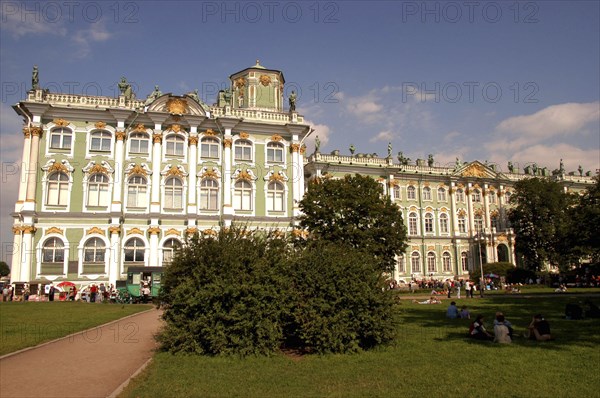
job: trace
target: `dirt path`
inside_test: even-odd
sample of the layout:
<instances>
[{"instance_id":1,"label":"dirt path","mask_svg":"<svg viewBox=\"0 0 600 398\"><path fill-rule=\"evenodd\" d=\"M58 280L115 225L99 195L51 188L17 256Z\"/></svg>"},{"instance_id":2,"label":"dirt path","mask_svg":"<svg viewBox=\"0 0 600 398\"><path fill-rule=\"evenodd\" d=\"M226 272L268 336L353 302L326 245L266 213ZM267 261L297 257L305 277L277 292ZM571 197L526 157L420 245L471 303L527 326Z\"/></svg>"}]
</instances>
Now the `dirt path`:
<instances>
[{"instance_id":1,"label":"dirt path","mask_svg":"<svg viewBox=\"0 0 600 398\"><path fill-rule=\"evenodd\" d=\"M0 360L0 398L17 397L33 398L38 397L106 397L112 394L152 357L156 344L153 337L161 327L160 311L154 309L101 326L4 358Z\"/></svg>"}]
</instances>

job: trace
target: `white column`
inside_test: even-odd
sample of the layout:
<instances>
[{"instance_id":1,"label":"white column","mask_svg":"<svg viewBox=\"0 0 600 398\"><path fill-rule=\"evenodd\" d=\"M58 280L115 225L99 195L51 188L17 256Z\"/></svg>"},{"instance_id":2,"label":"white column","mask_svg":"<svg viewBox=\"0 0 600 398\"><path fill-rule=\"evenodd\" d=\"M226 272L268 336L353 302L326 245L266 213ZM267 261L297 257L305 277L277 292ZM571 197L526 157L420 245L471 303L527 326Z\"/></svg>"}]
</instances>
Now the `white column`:
<instances>
[{"instance_id":1,"label":"white column","mask_svg":"<svg viewBox=\"0 0 600 398\"><path fill-rule=\"evenodd\" d=\"M232 202L231 197L231 171L232 161L231 150L232 142L231 129L226 127L225 134L223 144L224 149L223 152L223 165L224 169L223 176L223 214L233 214Z\"/></svg>"},{"instance_id":2,"label":"white column","mask_svg":"<svg viewBox=\"0 0 600 398\"><path fill-rule=\"evenodd\" d=\"M489 205L489 198L488 191L489 187L488 184L484 184L484 186L482 190L482 194L484 203L484 212L485 210L484 216L485 228L486 228L491 231L491 223Z\"/></svg>"},{"instance_id":3,"label":"white column","mask_svg":"<svg viewBox=\"0 0 600 398\"><path fill-rule=\"evenodd\" d=\"M25 202L26 198L27 182L29 162L30 157L31 145L31 134L29 128L25 127L23 131L25 139L24 140L20 174L18 198L15 208L15 212L20 210L20 205Z\"/></svg>"},{"instance_id":4,"label":"white column","mask_svg":"<svg viewBox=\"0 0 600 398\"><path fill-rule=\"evenodd\" d=\"M30 157L29 158L27 185L25 209L31 211L35 210L35 199L37 180L37 171L39 147L39 141L43 132L41 127L32 127L30 130L32 136Z\"/></svg>"},{"instance_id":5,"label":"white column","mask_svg":"<svg viewBox=\"0 0 600 398\"><path fill-rule=\"evenodd\" d=\"M451 209L452 225L452 229L453 233L452 236L454 237L459 235L458 222L457 207L456 202L456 198L455 194L456 188L453 182L449 189L449 193L451 200Z\"/></svg>"},{"instance_id":6,"label":"white column","mask_svg":"<svg viewBox=\"0 0 600 398\"><path fill-rule=\"evenodd\" d=\"M469 232L471 236L473 236L474 230L474 217L473 208L472 197L471 192L473 188L471 183L469 183L467 189L465 193L467 201L467 214L469 225Z\"/></svg>"},{"instance_id":7,"label":"white column","mask_svg":"<svg viewBox=\"0 0 600 398\"><path fill-rule=\"evenodd\" d=\"M303 178L303 174L301 171L302 165L300 159L301 159L300 152L300 145L297 143L293 143L291 147L292 153L292 187L293 209L293 216L296 217L300 215L300 211L298 207L298 203L301 199L302 192L301 181Z\"/></svg>"},{"instance_id":8,"label":"white column","mask_svg":"<svg viewBox=\"0 0 600 398\"><path fill-rule=\"evenodd\" d=\"M122 199L123 180L124 176L123 174L124 154L124 142L126 135L124 131L117 131L116 133L115 162L113 180L113 197L111 211L118 212L123 208Z\"/></svg>"},{"instance_id":9,"label":"white column","mask_svg":"<svg viewBox=\"0 0 600 398\"><path fill-rule=\"evenodd\" d=\"M110 227L109 228L111 244L111 256L109 264L109 284L114 284L116 287L116 282L119 278L121 272L120 265L120 256L121 252L119 243L121 230L119 226L115 225Z\"/></svg>"},{"instance_id":10,"label":"white column","mask_svg":"<svg viewBox=\"0 0 600 398\"><path fill-rule=\"evenodd\" d=\"M13 233L14 235L12 256L11 271L11 278L10 283L18 282L21 274L22 260L22 227L15 225L13 228Z\"/></svg>"},{"instance_id":11,"label":"white column","mask_svg":"<svg viewBox=\"0 0 600 398\"><path fill-rule=\"evenodd\" d=\"M197 214L196 197L197 191L196 186L197 150L198 136L190 136L188 140L189 146L189 166L188 189L188 201L187 210L188 214ZM192 131L195 132L196 128L192 126Z\"/></svg>"},{"instance_id":12,"label":"white column","mask_svg":"<svg viewBox=\"0 0 600 398\"><path fill-rule=\"evenodd\" d=\"M159 258L158 251L158 234L160 233L160 229L156 226L151 226L148 231L150 234L150 255L148 265L151 267L156 267L161 265L158 262Z\"/></svg>"},{"instance_id":13,"label":"white column","mask_svg":"<svg viewBox=\"0 0 600 398\"><path fill-rule=\"evenodd\" d=\"M160 131L161 129L161 125L156 123L155 128L155 132L153 135L152 175L151 200L151 212L156 213L160 212L160 182L161 162L162 164L161 155L161 149L162 135Z\"/></svg>"},{"instance_id":14,"label":"white column","mask_svg":"<svg viewBox=\"0 0 600 398\"><path fill-rule=\"evenodd\" d=\"M21 258L22 258L19 280L21 282L30 282L31 278L31 271L33 255L33 235L35 231L35 226L24 226L23 229L23 245L21 246L22 254Z\"/></svg>"}]
</instances>

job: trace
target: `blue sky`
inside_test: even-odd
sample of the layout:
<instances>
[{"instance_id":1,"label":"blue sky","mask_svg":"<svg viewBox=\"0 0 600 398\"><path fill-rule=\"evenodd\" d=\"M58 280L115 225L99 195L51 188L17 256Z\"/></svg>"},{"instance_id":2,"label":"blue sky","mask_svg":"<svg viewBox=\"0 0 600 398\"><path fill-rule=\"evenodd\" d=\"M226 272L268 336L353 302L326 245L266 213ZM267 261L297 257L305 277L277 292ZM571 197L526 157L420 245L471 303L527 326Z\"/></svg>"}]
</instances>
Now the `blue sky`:
<instances>
[{"instance_id":1,"label":"blue sky","mask_svg":"<svg viewBox=\"0 0 600 398\"><path fill-rule=\"evenodd\" d=\"M504 170L509 159L521 167L532 161L554 170L562 157L568 172L580 165L592 172L600 167L600 16L599 1L482 2L344 1L172 2L150 1L100 2L25 2L1 1L0 71L1 89L0 147L3 164L20 161L22 139L21 122L10 106L23 99L30 86L32 65L39 65L41 85L55 91L116 96L116 83L122 75L134 83L138 97L146 97L157 83L162 91L182 94L198 87L205 101L213 104L218 88L227 84L228 75L254 64L258 58L263 66L284 71L287 91L299 90L298 109L314 127L321 140L323 153L339 148L345 154L353 143L359 152L385 154L388 142L411 159L424 158L431 152L439 165L454 162L455 158L495 162ZM0 240L12 242L9 216L16 200L15 179L3 166Z\"/></svg>"}]
</instances>

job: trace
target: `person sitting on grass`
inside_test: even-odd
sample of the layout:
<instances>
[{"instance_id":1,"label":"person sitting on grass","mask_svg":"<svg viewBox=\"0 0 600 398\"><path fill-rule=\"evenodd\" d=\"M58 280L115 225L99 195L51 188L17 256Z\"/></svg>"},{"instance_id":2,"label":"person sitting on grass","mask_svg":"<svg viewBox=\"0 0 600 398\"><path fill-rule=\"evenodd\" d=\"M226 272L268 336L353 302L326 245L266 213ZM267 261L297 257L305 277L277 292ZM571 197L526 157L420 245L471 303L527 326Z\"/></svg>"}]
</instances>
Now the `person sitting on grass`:
<instances>
[{"instance_id":1,"label":"person sitting on grass","mask_svg":"<svg viewBox=\"0 0 600 398\"><path fill-rule=\"evenodd\" d=\"M463 305L459 314L459 317L462 319L470 319L470 313L467 308L467 306Z\"/></svg>"},{"instance_id":2,"label":"person sitting on grass","mask_svg":"<svg viewBox=\"0 0 600 398\"><path fill-rule=\"evenodd\" d=\"M496 324L503 323L508 329L509 336L512 340L513 336L513 329L512 325L510 321L506 320L504 314L501 312L496 312L496 318L494 321L494 327ZM500 316L504 319L502 322L498 321L498 319Z\"/></svg>"},{"instance_id":3,"label":"person sitting on grass","mask_svg":"<svg viewBox=\"0 0 600 398\"><path fill-rule=\"evenodd\" d=\"M506 324L505 318L502 313L497 313L496 318L494 322L494 342L504 344L508 344L512 342L512 337L511 339L509 328Z\"/></svg>"},{"instance_id":4,"label":"person sitting on grass","mask_svg":"<svg viewBox=\"0 0 600 398\"><path fill-rule=\"evenodd\" d=\"M545 320L541 314L538 314L533 317L532 321L528 327L528 338L532 340L541 341L547 341L552 339L550 331L550 327L549 323Z\"/></svg>"},{"instance_id":5,"label":"person sitting on grass","mask_svg":"<svg viewBox=\"0 0 600 398\"><path fill-rule=\"evenodd\" d=\"M453 300L447 309L446 315L448 319L457 319L459 315L458 309L455 302Z\"/></svg>"},{"instance_id":6,"label":"person sitting on grass","mask_svg":"<svg viewBox=\"0 0 600 398\"><path fill-rule=\"evenodd\" d=\"M431 295L430 299L420 302L416 301L418 300L413 300L413 303L424 304L441 304L441 301L437 299L432 296Z\"/></svg>"},{"instance_id":7,"label":"person sitting on grass","mask_svg":"<svg viewBox=\"0 0 600 398\"><path fill-rule=\"evenodd\" d=\"M469 331L469 336L477 340L486 340L488 341L493 339L493 337L485 328L483 323L484 317L483 315L478 315L476 319L471 323Z\"/></svg>"}]
</instances>

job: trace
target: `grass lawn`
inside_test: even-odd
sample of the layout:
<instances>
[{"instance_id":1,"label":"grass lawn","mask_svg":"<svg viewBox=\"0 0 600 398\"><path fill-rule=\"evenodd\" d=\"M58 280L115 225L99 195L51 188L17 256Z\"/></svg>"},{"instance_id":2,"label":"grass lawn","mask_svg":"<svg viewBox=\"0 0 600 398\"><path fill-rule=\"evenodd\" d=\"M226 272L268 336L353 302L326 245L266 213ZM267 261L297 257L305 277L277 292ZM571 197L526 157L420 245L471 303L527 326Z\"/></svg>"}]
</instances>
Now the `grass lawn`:
<instances>
[{"instance_id":1,"label":"grass lawn","mask_svg":"<svg viewBox=\"0 0 600 398\"><path fill-rule=\"evenodd\" d=\"M447 320L445 315L448 299L441 305L419 305L403 300L399 306L398 338L394 344L371 351L353 355L304 356L298 357L281 354L271 358L239 358L180 356L158 353L149 367L126 388L121 397L162 397L166 394L170 396L223 397L231 396L250 397L308 397L321 396L342 397L417 396L468 397L494 396L509 397L597 397L600 389L600 319L573 321L563 320L565 304L571 301L580 301L581 297L522 298L510 296L497 296L483 299L456 300L459 306L468 305L473 315L483 313L489 330L496 311L501 310L513 324L516 333L524 333L534 313L542 313L550 323L555 341L537 343L519 337L510 345L502 346L489 342L472 341L466 338L469 320ZM599 305L600 295L591 299Z\"/></svg>"},{"instance_id":2,"label":"grass lawn","mask_svg":"<svg viewBox=\"0 0 600 398\"><path fill-rule=\"evenodd\" d=\"M483 295L502 296L536 295L545 295L547 294L560 296L564 293L556 293L554 288L538 285L525 285L519 287L521 291L520 293L510 293L504 290L486 290ZM596 294L600 293L600 288L596 287L594 288L568 288L568 294ZM419 289L412 293L411 293L406 290L399 291L401 295L418 296L430 296L431 289ZM461 296L465 297L465 291L463 287L461 290ZM479 296L479 291L475 291L474 296ZM456 298L456 293L452 293L453 298Z\"/></svg>"},{"instance_id":3,"label":"grass lawn","mask_svg":"<svg viewBox=\"0 0 600 398\"><path fill-rule=\"evenodd\" d=\"M32 346L90 328L151 308L150 305L93 304L80 302L0 302L0 355L2 355Z\"/></svg>"}]
</instances>

